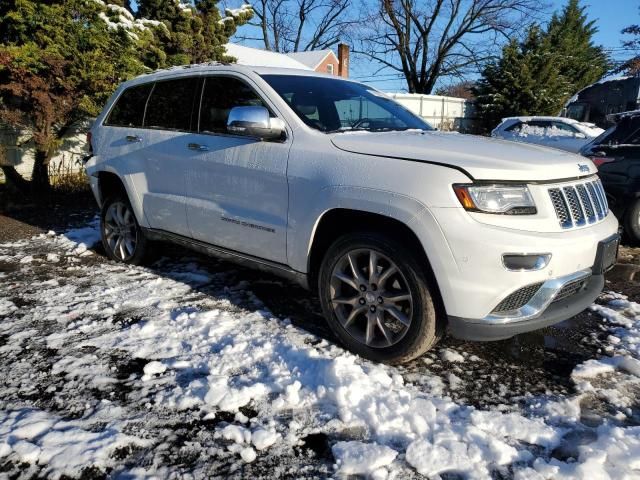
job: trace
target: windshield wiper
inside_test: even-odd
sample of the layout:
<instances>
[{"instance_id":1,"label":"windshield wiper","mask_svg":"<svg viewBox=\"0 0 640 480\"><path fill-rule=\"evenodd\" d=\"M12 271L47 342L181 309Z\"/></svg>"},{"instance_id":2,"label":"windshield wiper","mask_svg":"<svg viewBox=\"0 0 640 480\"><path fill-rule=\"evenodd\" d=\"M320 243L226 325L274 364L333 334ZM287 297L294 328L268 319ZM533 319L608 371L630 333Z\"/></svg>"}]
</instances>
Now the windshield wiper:
<instances>
[{"instance_id":1,"label":"windshield wiper","mask_svg":"<svg viewBox=\"0 0 640 480\"><path fill-rule=\"evenodd\" d=\"M328 130L324 133L341 133L362 131L375 132L403 131L410 130L410 128L406 127L379 127L375 128L343 128L332 130Z\"/></svg>"}]
</instances>

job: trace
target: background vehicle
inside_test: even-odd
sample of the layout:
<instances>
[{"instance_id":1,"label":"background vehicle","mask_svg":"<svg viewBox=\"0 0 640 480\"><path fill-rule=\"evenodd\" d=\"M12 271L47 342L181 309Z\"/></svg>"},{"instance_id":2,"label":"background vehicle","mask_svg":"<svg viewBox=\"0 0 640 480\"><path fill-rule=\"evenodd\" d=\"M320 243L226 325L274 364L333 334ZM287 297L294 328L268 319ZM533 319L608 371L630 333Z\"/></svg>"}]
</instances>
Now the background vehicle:
<instances>
[{"instance_id":1,"label":"background vehicle","mask_svg":"<svg viewBox=\"0 0 640 480\"><path fill-rule=\"evenodd\" d=\"M434 132L425 122L382 93L360 83L307 71L233 65L202 65L161 71L126 82L118 89L91 129L92 156L85 165L101 212L101 232L106 253L114 260L134 264L143 263L149 241L166 240L282 275L318 292L325 316L336 337L353 352L374 360L397 363L416 358L435 344L446 329L461 339L495 341L561 321L588 307L604 286L603 272L616 260L617 222L609 212L593 163L563 151L479 137Z\"/></svg>"},{"instance_id":2,"label":"background vehicle","mask_svg":"<svg viewBox=\"0 0 640 480\"><path fill-rule=\"evenodd\" d=\"M620 220L629 239L636 243L640 243L640 111L611 115L611 121L616 124L582 149L581 153L590 158L599 167L599 174L607 195L610 206L612 210Z\"/></svg>"},{"instance_id":3,"label":"background vehicle","mask_svg":"<svg viewBox=\"0 0 640 480\"><path fill-rule=\"evenodd\" d=\"M577 152L594 138L604 131L592 124L583 123L570 119L558 117L531 116L529 117L515 117L505 118L492 132L491 136L507 140L535 144L573 152Z\"/></svg>"},{"instance_id":4,"label":"background vehicle","mask_svg":"<svg viewBox=\"0 0 640 480\"><path fill-rule=\"evenodd\" d=\"M602 128L607 128L612 125L607 119L607 115L628 111L632 111L640 108L640 77L623 77L598 82L583 89L568 101L561 115L582 122L591 122Z\"/></svg>"}]
</instances>

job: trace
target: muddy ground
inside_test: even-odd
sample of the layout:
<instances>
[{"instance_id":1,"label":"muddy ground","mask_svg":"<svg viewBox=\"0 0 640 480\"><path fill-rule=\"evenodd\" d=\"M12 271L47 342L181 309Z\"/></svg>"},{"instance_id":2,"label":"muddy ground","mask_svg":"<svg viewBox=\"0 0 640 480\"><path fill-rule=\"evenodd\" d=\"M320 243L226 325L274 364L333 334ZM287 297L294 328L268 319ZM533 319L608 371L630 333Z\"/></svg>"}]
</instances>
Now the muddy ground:
<instances>
[{"instance_id":1,"label":"muddy ground","mask_svg":"<svg viewBox=\"0 0 640 480\"><path fill-rule=\"evenodd\" d=\"M405 381L418 385L435 375L441 378L447 394L456 402L481 408L526 409L531 399L541 396L562 398L576 392L570 374L576 365L604 354L603 341L608 334L597 314L586 311L572 319L555 326L500 342L486 343L461 342L448 337L433 351L408 365L397 368ZM277 278L201 256L174 246L163 246L161 261L151 267L151 271L161 276L175 270L175 265L184 262L196 262L202 269L222 275L226 285L245 285L276 317L285 318L321 339L334 340L321 315L317 300L301 288ZM7 376L22 357L37 354L39 361L26 360L35 371L33 389L0 389L0 405L19 402L73 417L75 404L100 400L104 392L87 390L65 393L62 380L50 374L51 365L60 359L60 352L47 350L35 345L32 350L25 349L18 359L0 358L0 368ZM51 230L59 232L85 224L98 213L90 195L79 195L71 201L55 201L48 205L11 205L0 212L0 243L28 239ZM300 465L291 467L290 476L324 477L330 474L333 461L327 437L323 434L307 436L296 455ZM605 289L626 294L631 301L640 302L640 284L634 277L640 263L640 248L622 247L620 254L620 264L608 275ZM206 438L207 422L185 418L168 418L160 433L168 436L168 444L178 450L191 438ZM64 278L71 275L63 262L43 264L25 274L11 265L0 262L0 272L7 274L2 281L21 282L28 287L30 282ZM115 351L112 362L123 385L112 394L126 402L128 393L126 380L131 375L141 375L142 363L133 358L119 358ZM583 406L581 422L595 427L604 421L619 421L618 412L605 403L594 401L592 405ZM4 473L11 478L38 476L40 470L0 460L0 478ZM34 308L33 299L29 288L14 290L11 300L22 312ZM239 474L236 465L217 458L208 475L231 476ZM274 460L265 459L239 475L269 476ZM167 464L187 472L192 459L186 453L166 456ZM441 353L444 348L463 353L475 361L455 363L442 360ZM97 246L94 255L79 258L80 263L88 265L108 262ZM634 406L624 419L624 425L640 425L640 412ZM124 325L136 322L136 312L119 312L115 318ZM142 452L119 452L125 462L145 461ZM80 474L80 478L102 478L109 472L88 468ZM204 295L223 289L223 285L210 285L197 292ZM54 325L46 322L32 327L46 329L49 335ZM252 299L239 300L239 308L251 308Z\"/></svg>"}]
</instances>

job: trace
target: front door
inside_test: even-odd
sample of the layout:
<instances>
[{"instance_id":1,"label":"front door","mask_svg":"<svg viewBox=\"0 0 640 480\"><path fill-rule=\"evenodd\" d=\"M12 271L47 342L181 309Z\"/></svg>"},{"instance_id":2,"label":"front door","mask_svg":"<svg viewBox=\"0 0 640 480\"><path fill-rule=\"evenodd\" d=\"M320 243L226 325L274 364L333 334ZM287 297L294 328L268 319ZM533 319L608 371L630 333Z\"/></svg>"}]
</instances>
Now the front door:
<instances>
[{"instance_id":1,"label":"front door","mask_svg":"<svg viewBox=\"0 0 640 480\"><path fill-rule=\"evenodd\" d=\"M187 219L192 236L196 239L232 250L281 263L286 263L286 239L288 200L287 163L291 140L269 142L228 133L225 125L231 108L238 106L268 106L248 82L236 76L211 76L204 79L198 133L190 136L186 175L186 191Z\"/></svg>"}]
</instances>

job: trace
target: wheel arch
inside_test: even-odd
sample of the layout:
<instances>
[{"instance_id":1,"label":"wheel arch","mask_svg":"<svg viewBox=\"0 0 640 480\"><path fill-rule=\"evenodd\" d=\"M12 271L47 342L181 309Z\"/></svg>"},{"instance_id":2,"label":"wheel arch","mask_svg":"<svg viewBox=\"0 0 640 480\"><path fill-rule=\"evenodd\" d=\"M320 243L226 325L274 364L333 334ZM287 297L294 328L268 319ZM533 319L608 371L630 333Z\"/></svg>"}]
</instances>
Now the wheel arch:
<instances>
[{"instance_id":1,"label":"wheel arch","mask_svg":"<svg viewBox=\"0 0 640 480\"><path fill-rule=\"evenodd\" d=\"M135 185L127 177L123 177L110 168L106 168L93 171L89 174L97 179L96 198L100 207L109 196L119 193L124 194L129 201L138 222L143 227L147 227L148 223L144 214L142 202L137 194Z\"/></svg>"},{"instance_id":2,"label":"wheel arch","mask_svg":"<svg viewBox=\"0 0 640 480\"><path fill-rule=\"evenodd\" d=\"M417 233L407 223L384 214L361 210L340 207L325 211L317 221L313 231L308 254L307 267L308 282L313 291L317 289L318 280L321 263L329 247L336 239L345 234L359 232L371 232L382 233L405 245L417 254L424 268L425 272L431 281L436 290L434 297L436 309L445 314L444 304L438 280L435 274L429 257Z\"/></svg>"},{"instance_id":3,"label":"wheel arch","mask_svg":"<svg viewBox=\"0 0 640 480\"><path fill-rule=\"evenodd\" d=\"M117 193L123 193L128 196L128 192L124 183L120 177L116 173L108 171L100 171L95 174L98 180L98 184L99 202L101 206L104 203L105 199Z\"/></svg>"}]
</instances>

